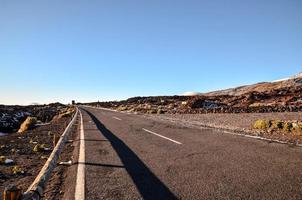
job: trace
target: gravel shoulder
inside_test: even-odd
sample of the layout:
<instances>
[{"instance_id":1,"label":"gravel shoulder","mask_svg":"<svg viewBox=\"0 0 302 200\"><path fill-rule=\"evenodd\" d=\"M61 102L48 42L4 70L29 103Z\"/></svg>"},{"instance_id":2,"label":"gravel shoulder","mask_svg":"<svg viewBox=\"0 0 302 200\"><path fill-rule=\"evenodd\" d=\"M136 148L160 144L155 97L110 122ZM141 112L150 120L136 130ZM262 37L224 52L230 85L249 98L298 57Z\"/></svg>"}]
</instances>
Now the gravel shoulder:
<instances>
[{"instance_id":1,"label":"gravel shoulder","mask_svg":"<svg viewBox=\"0 0 302 200\"><path fill-rule=\"evenodd\" d=\"M283 141L290 143L302 143L302 136L294 135L290 133L277 133L275 132L267 133L253 129L252 126L255 121L259 119L270 120L293 120L302 121L302 112L286 112L282 113L237 113L239 114L231 113L226 113L222 114L218 113L198 114L171 114L149 115L144 115L149 118L164 120L180 124L186 126L198 126L203 127L216 128L250 135L259 136L270 139Z\"/></svg>"}]
</instances>

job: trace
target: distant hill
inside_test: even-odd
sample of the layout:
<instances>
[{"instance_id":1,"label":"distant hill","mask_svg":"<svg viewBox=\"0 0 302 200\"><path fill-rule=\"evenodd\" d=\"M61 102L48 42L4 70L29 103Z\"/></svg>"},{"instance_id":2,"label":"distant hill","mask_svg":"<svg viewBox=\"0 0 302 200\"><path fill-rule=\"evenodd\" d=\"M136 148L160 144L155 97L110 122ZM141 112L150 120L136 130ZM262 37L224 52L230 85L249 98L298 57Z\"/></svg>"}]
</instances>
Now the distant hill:
<instances>
[{"instance_id":1,"label":"distant hill","mask_svg":"<svg viewBox=\"0 0 302 200\"><path fill-rule=\"evenodd\" d=\"M206 113L210 112L219 113L232 113L255 112L286 112L302 111L302 73L297 74L297 75L287 78L270 82L264 82L227 89L203 94L196 92L188 92L178 96L163 96L141 97L134 97L122 101L100 102L87 103L88 105L105 107L115 109L122 111L127 111L143 113Z\"/></svg>"},{"instance_id":2,"label":"distant hill","mask_svg":"<svg viewBox=\"0 0 302 200\"><path fill-rule=\"evenodd\" d=\"M267 93L271 92L275 90L285 90L291 88L295 88L301 86L302 86L302 72L291 77L279 80L277 80L270 82L263 82L250 85L242 86L239 87L222 90L205 93L204 95L208 96L219 95L225 95L238 96L246 94L253 92L263 93Z\"/></svg>"}]
</instances>

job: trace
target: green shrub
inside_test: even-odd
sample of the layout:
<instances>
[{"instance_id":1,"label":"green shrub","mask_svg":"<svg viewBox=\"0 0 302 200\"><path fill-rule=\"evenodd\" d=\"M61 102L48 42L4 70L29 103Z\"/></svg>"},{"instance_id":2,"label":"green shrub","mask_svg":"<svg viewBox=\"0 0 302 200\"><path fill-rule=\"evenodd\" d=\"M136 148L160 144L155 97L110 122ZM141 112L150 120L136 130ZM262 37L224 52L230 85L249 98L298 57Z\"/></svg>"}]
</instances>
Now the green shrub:
<instances>
[{"instance_id":1,"label":"green shrub","mask_svg":"<svg viewBox=\"0 0 302 200\"><path fill-rule=\"evenodd\" d=\"M265 130L269 128L270 126L270 122L266 120L258 119L260 120L255 121L255 122L253 126L255 129Z\"/></svg>"}]
</instances>

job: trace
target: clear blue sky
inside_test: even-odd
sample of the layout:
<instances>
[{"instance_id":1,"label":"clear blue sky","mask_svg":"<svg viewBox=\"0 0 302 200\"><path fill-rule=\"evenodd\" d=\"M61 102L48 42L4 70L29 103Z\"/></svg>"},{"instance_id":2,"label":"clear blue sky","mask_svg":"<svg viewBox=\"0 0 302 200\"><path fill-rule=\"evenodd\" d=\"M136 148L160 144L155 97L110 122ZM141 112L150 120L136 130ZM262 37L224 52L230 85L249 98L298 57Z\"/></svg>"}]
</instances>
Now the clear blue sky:
<instances>
[{"instance_id":1,"label":"clear blue sky","mask_svg":"<svg viewBox=\"0 0 302 200\"><path fill-rule=\"evenodd\" d=\"M236 0L225 1L221 0L151 0L96 0L68 0L30 1L0 0L0 104L27 104L35 102L44 103L57 101L68 102L72 99L80 101L110 100L121 99L133 96L160 95L172 95L190 91L202 92L262 81L268 81L289 76L302 71L302 0L252 0L248 1Z\"/></svg>"}]
</instances>

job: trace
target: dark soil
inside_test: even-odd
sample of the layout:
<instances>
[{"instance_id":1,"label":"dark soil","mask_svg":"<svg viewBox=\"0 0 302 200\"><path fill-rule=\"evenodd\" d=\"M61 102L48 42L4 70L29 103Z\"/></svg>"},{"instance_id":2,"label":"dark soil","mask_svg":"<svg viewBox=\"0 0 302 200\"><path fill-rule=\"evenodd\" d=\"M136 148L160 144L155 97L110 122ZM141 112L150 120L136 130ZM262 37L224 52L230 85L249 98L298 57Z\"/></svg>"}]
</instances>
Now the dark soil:
<instances>
[{"instance_id":1,"label":"dark soil","mask_svg":"<svg viewBox=\"0 0 302 200\"><path fill-rule=\"evenodd\" d=\"M21 133L14 133L4 136L0 137L0 155L10 159L14 160L14 164L10 165L0 165L0 197L4 189L4 188L10 184L14 184L21 188L25 192L30 185L38 174L42 167L45 163L51 152L54 147L53 144L53 139L54 135L59 136L64 132L65 128L70 121L72 117L65 117L58 120L53 121L49 124L37 127L35 129ZM60 185L56 180L61 180L60 176L64 176L64 171L65 167L60 166L55 169L54 175L50 183L50 187L47 191L46 196L53 196L51 191L55 188ZM35 152L34 153L33 149L36 144L46 144L50 149L49 151ZM69 159L72 148L69 148L71 144L67 144L61 158L62 160ZM14 175L12 172L12 167L16 165L20 167L26 172L23 174Z\"/></svg>"},{"instance_id":2,"label":"dark soil","mask_svg":"<svg viewBox=\"0 0 302 200\"><path fill-rule=\"evenodd\" d=\"M73 165L70 166L66 165L57 165L52 173L52 177L51 178L48 182L44 191L44 195L43 199L49 200L60 199L67 199L63 197L65 196L67 192L68 194L70 189L74 189L70 186L74 186L74 182L72 183L66 181L71 174L76 174L70 172L70 168L74 168L77 166ZM78 137L77 131L79 127L78 125L79 121L79 116L77 120L75 123L72 128L72 130L67 138L67 140L72 140L72 143L71 141L66 143L62 151L59 162L63 161L66 162L70 160L74 163L76 155L74 155L77 141L76 142L77 135Z\"/></svg>"}]
</instances>

